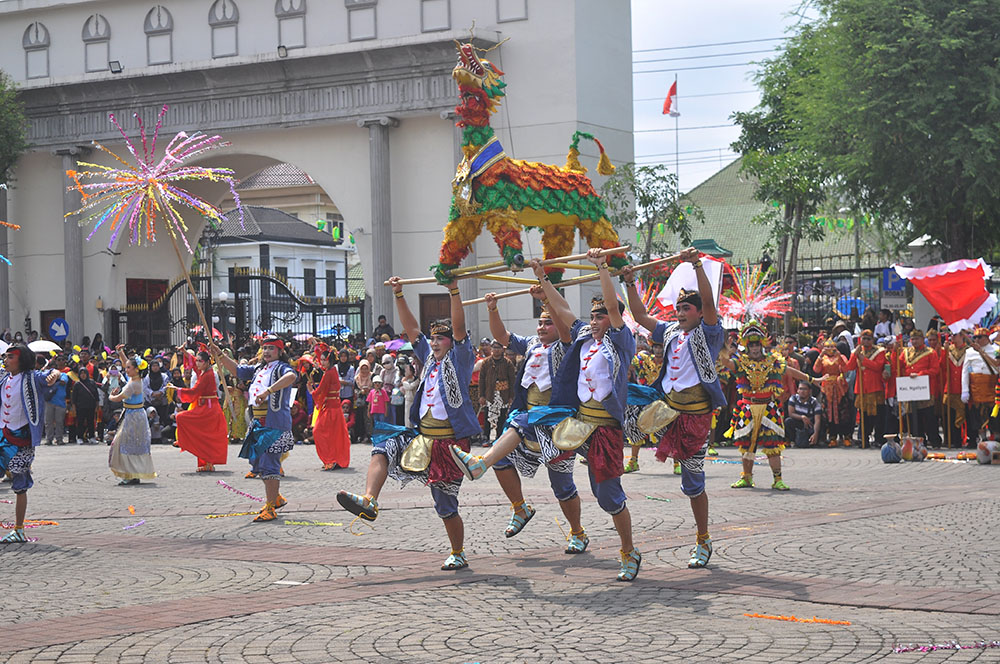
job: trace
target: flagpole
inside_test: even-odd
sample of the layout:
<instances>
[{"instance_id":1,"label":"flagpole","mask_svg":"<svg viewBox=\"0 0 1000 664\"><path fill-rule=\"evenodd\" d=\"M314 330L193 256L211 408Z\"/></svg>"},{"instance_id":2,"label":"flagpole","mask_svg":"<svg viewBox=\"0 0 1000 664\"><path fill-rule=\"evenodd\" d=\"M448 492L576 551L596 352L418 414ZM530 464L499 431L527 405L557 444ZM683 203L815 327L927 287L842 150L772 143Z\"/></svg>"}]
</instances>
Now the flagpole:
<instances>
[{"instance_id":1,"label":"flagpole","mask_svg":"<svg viewBox=\"0 0 1000 664\"><path fill-rule=\"evenodd\" d=\"M677 196L676 197L679 203L679 180L680 176L679 171L679 118L680 114L678 109L679 105L679 94L678 94L675 108L673 113L675 120L675 173L677 178L676 191ZM677 90L677 74L675 73L674 89Z\"/></svg>"}]
</instances>

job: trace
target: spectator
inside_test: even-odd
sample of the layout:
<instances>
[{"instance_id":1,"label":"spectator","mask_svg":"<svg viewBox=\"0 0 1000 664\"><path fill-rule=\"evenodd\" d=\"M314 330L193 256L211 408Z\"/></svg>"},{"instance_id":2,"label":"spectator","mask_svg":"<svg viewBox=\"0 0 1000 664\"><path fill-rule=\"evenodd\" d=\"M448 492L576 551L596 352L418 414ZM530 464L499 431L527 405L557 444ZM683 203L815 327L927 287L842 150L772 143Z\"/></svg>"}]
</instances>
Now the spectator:
<instances>
[{"instance_id":1,"label":"spectator","mask_svg":"<svg viewBox=\"0 0 1000 664\"><path fill-rule=\"evenodd\" d=\"M380 375L383 381L383 386L390 396L390 400L386 412L386 422L394 425L401 421L397 419L396 412L396 406L402 407L403 401L403 395L398 389L400 380L399 373L392 355L387 353L382 356L382 369Z\"/></svg>"},{"instance_id":2,"label":"spectator","mask_svg":"<svg viewBox=\"0 0 1000 664\"><path fill-rule=\"evenodd\" d=\"M372 381L373 385L366 398L369 408L369 413L373 426L378 423L387 421L386 413L388 409L390 396L388 390L384 387L382 377L380 376L373 376Z\"/></svg>"},{"instance_id":3,"label":"spectator","mask_svg":"<svg viewBox=\"0 0 1000 664\"><path fill-rule=\"evenodd\" d=\"M809 384L804 381L800 381L797 388L797 392L790 397L786 405L786 417L785 428L786 440L792 443L799 448L816 446L820 427L821 409L818 400L812 396L812 391Z\"/></svg>"},{"instance_id":4,"label":"spectator","mask_svg":"<svg viewBox=\"0 0 1000 664\"><path fill-rule=\"evenodd\" d=\"M488 442L494 438L499 437L501 425L506 421L507 414L513 397L513 385L515 378L515 372L514 365L504 356L504 349L499 341L494 340L491 344L491 356L483 361L480 370L480 405L487 408L487 425L484 429L484 440Z\"/></svg>"},{"instance_id":5,"label":"spectator","mask_svg":"<svg viewBox=\"0 0 1000 664\"><path fill-rule=\"evenodd\" d=\"M65 359L60 355L54 360L54 368L61 373L56 382L47 388L43 398L46 402L45 413L45 436L48 445L61 445L65 443L63 439L65 426L66 406L67 393L70 387L71 380L67 373Z\"/></svg>"},{"instance_id":6,"label":"spectator","mask_svg":"<svg viewBox=\"0 0 1000 664\"><path fill-rule=\"evenodd\" d=\"M410 416L410 412L414 401L416 392L419 387L420 381L416 375L414 365L410 363L403 364L403 377L401 381L401 388L404 398L404 404L403 409L404 417L402 421L408 428L416 428L417 423L412 420Z\"/></svg>"},{"instance_id":7,"label":"spectator","mask_svg":"<svg viewBox=\"0 0 1000 664\"><path fill-rule=\"evenodd\" d=\"M385 315L380 315L378 318L378 324L373 332L373 337L376 341L381 340L382 335L388 335L390 340L395 338L395 333L392 327L387 323L387 319Z\"/></svg>"},{"instance_id":8,"label":"spectator","mask_svg":"<svg viewBox=\"0 0 1000 664\"><path fill-rule=\"evenodd\" d=\"M874 336L876 340L882 339L892 335L892 314L890 310L886 309L881 309L878 315L878 321L875 325L874 330Z\"/></svg>"},{"instance_id":9,"label":"spectator","mask_svg":"<svg viewBox=\"0 0 1000 664\"><path fill-rule=\"evenodd\" d=\"M350 437L351 443L353 444L357 442L354 432L355 430L355 416L352 402L346 401L341 401L341 406L343 410L345 419Z\"/></svg>"},{"instance_id":10,"label":"spectator","mask_svg":"<svg viewBox=\"0 0 1000 664\"><path fill-rule=\"evenodd\" d=\"M161 366L159 358L152 358L149 362L149 372L142 380L144 403L155 408L160 418L161 425L167 424L172 410L166 399L166 386L167 382L165 376L161 371Z\"/></svg>"},{"instance_id":11,"label":"spectator","mask_svg":"<svg viewBox=\"0 0 1000 664\"><path fill-rule=\"evenodd\" d=\"M72 387L72 401L76 411L76 416L78 444L96 444L95 431L95 416L99 401L100 390L95 382L91 379L88 370L82 368L78 371L79 381Z\"/></svg>"}]
</instances>

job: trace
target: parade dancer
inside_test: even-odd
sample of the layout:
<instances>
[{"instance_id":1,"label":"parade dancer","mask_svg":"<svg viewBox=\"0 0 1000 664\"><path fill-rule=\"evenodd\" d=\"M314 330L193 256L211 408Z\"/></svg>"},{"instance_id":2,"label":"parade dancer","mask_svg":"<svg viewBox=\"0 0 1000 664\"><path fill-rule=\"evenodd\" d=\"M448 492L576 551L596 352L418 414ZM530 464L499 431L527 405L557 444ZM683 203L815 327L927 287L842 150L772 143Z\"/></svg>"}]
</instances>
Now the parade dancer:
<instances>
[{"instance_id":1,"label":"parade dancer","mask_svg":"<svg viewBox=\"0 0 1000 664\"><path fill-rule=\"evenodd\" d=\"M284 349L284 340L270 334L261 341L262 363L257 366L240 366L213 344L212 351L228 372L233 374L241 381L250 381L249 396L253 418L250 429L239 456L249 460L252 466L251 473L263 479L266 500L265 504L253 521L258 523L272 521L278 518L275 511L288 503L280 493L281 458L295 446L291 430L290 393L297 376L288 362L288 357Z\"/></svg>"},{"instance_id":2,"label":"parade dancer","mask_svg":"<svg viewBox=\"0 0 1000 664\"><path fill-rule=\"evenodd\" d=\"M15 496L15 527L1 539L0 543L23 543L29 541L23 532L27 505L27 492L33 485L31 467L34 457L34 448L42 442L45 403L42 394L46 386L54 385L61 375L60 371L35 371L35 354L22 343L15 343L8 348L4 356L3 365L5 372L0 378L0 425L2 432L0 443L0 469L11 474L11 488Z\"/></svg>"},{"instance_id":3,"label":"parade dancer","mask_svg":"<svg viewBox=\"0 0 1000 664\"><path fill-rule=\"evenodd\" d=\"M847 361L838 349L834 338L824 341L822 352L813 365L813 372L826 378L821 385L829 437L829 447L837 447L839 439L845 447L850 447L854 423L850 416L849 403L847 399L848 385L845 376Z\"/></svg>"},{"instance_id":4,"label":"parade dancer","mask_svg":"<svg viewBox=\"0 0 1000 664\"><path fill-rule=\"evenodd\" d=\"M783 482L781 470L781 454L784 448L783 417L777 401L783 389L783 380L786 373L798 379L813 383L811 377L786 365L782 357L764 354L764 343L768 336L760 322L750 320L740 330L740 343L747 351L724 362L733 373L737 388L737 402L733 411L730 432L742 457L743 469L739 480L731 485L732 488L754 488L753 469L756 451L762 448L773 474L772 490L786 491L790 488Z\"/></svg>"},{"instance_id":5,"label":"parade dancer","mask_svg":"<svg viewBox=\"0 0 1000 664\"><path fill-rule=\"evenodd\" d=\"M222 465L227 462L228 444L228 427L219 400L219 382L211 361L211 356L205 349L195 355L196 384L190 388L179 388L172 384L166 385L167 400L178 400L184 404L194 404L189 410L180 410L176 413L177 447L194 455L197 460L197 472L214 472L216 464Z\"/></svg>"},{"instance_id":6,"label":"parade dancer","mask_svg":"<svg viewBox=\"0 0 1000 664\"><path fill-rule=\"evenodd\" d=\"M874 446L879 449L883 442L887 412L885 402L885 386L883 373L886 368L887 361L884 349L874 345L874 333L867 329L862 331L859 339L860 343L855 349L845 366L845 371L858 371L855 381L856 408L862 413L862 425L860 435L860 443L863 449L868 445L870 435L874 429L875 442Z\"/></svg>"},{"instance_id":7,"label":"parade dancer","mask_svg":"<svg viewBox=\"0 0 1000 664\"><path fill-rule=\"evenodd\" d=\"M154 479L156 475L151 456L151 438L148 418L143 403L144 399L141 372L148 364L138 356L127 357L124 350L124 345L120 344L115 348L129 380L124 387L109 396L110 401L122 403L124 409L109 451L109 466L115 476L120 477L119 486L138 485L142 479Z\"/></svg>"},{"instance_id":8,"label":"parade dancer","mask_svg":"<svg viewBox=\"0 0 1000 664\"><path fill-rule=\"evenodd\" d=\"M689 499L696 525L696 544L687 566L693 568L706 567L713 551L708 526L709 502L705 487L704 462L708 440L712 430L712 410L726 404L716 369L716 362L725 343L725 333L718 319L712 288L696 249L690 248L680 253L680 260L691 263L697 280L698 291L680 289L675 306L677 322L665 323L648 314L636 288L632 268L626 265L622 273L627 289L630 310L636 322L651 332L653 344L663 344L663 358L658 377L651 385L656 391L657 397L678 413L676 418L656 434L659 441L655 456L661 463L671 457L681 465L681 490Z\"/></svg>"},{"instance_id":9,"label":"parade dancer","mask_svg":"<svg viewBox=\"0 0 1000 664\"><path fill-rule=\"evenodd\" d=\"M973 342L966 352L963 366L961 396L961 400L968 405L967 414L967 446L971 449L977 449L977 442L982 430L989 427L991 411L995 400L995 390L998 383L997 374L1000 364L997 358L998 347L990 343L990 331L985 328L976 328L973 333Z\"/></svg>"},{"instance_id":10,"label":"parade dancer","mask_svg":"<svg viewBox=\"0 0 1000 664\"><path fill-rule=\"evenodd\" d=\"M323 465L322 469L326 471L347 468L350 464L350 439L340 399L341 381L335 362L331 361L331 351L323 348L318 355L319 366L324 371L320 382L312 392L316 414L313 424L313 437L317 454Z\"/></svg>"},{"instance_id":11,"label":"parade dancer","mask_svg":"<svg viewBox=\"0 0 1000 664\"><path fill-rule=\"evenodd\" d=\"M925 344L925 336L921 330L915 329L910 334L910 345L902 352L903 376L927 376L932 387L939 377L941 368L939 355ZM940 447L941 442L938 426L938 421L934 411L934 399L906 402L906 410L911 416L909 423L911 432L923 438L926 446Z\"/></svg>"},{"instance_id":12,"label":"parade dancer","mask_svg":"<svg viewBox=\"0 0 1000 664\"><path fill-rule=\"evenodd\" d=\"M942 363L944 429L947 436L947 446L965 447L966 442L966 406L961 397L962 389L963 364L968 349L965 330L953 335L947 345Z\"/></svg>"},{"instance_id":13,"label":"parade dancer","mask_svg":"<svg viewBox=\"0 0 1000 664\"><path fill-rule=\"evenodd\" d=\"M464 474L451 458L450 446L455 445L467 453L470 448L470 437L482 434L469 393L475 355L467 335L461 295L454 282L445 284L449 292L451 320L432 322L430 339L424 336L405 299L400 277L392 277L389 281L395 295L399 319L418 359L423 365L419 388L410 413L412 419L419 422L419 432L394 425L380 424L373 437L373 446L364 495L341 491L336 498L342 507L361 518L372 521L378 516L378 496L389 475L404 484L417 478L429 486L436 512L443 522L451 547L451 552L441 570L457 570L469 566L464 550L464 524L459 512L459 492Z\"/></svg>"},{"instance_id":14,"label":"parade dancer","mask_svg":"<svg viewBox=\"0 0 1000 664\"><path fill-rule=\"evenodd\" d=\"M542 463L546 466L553 493L570 525L570 534L565 554L577 554L586 550L589 541L581 522L581 502L573 477L574 452L564 452L553 445L551 438L551 427L528 425L528 412L535 407L549 405L553 383L571 338L570 332L561 319L553 318L547 309L543 308L537 323L536 336L530 338L511 333L506 328L499 314L494 292L485 295L491 332L499 343L525 357L514 379L513 411L506 430L484 456L473 456L452 445L452 455L468 479L477 479L492 465L501 488L511 502L512 515L505 532L507 538L518 535L537 511L524 501L519 474L531 478ZM532 295L546 304L547 299L541 286L533 286ZM544 271L539 265L535 275L544 280Z\"/></svg>"}]
</instances>

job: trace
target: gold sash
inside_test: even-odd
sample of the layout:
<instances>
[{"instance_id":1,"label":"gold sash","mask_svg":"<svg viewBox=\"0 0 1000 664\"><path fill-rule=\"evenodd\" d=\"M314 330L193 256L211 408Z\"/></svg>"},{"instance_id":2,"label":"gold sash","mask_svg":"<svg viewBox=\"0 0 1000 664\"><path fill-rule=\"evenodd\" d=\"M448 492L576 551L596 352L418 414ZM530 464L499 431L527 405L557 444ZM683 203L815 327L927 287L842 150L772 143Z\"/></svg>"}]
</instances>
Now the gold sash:
<instances>
[{"instance_id":1,"label":"gold sash","mask_svg":"<svg viewBox=\"0 0 1000 664\"><path fill-rule=\"evenodd\" d=\"M581 421L599 426L610 426L619 427L619 422L612 416L608 412L600 402L591 398L586 403L581 403L578 413L578 417Z\"/></svg>"},{"instance_id":2,"label":"gold sash","mask_svg":"<svg viewBox=\"0 0 1000 664\"><path fill-rule=\"evenodd\" d=\"M529 411L532 407L548 405L551 397L551 390L541 391L534 382L528 387L527 398L527 403Z\"/></svg>"},{"instance_id":3,"label":"gold sash","mask_svg":"<svg viewBox=\"0 0 1000 664\"><path fill-rule=\"evenodd\" d=\"M597 427L597 424L586 422L576 418L571 417L564 420L557 425L553 431L552 438L553 443L558 449L566 451L574 450L583 445Z\"/></svg>"},{"instance_id":4,"label":"gold sash","mask_svg":"<svg viewBox=\"0 0 1000 664\"><path fill-rule=\"evenodd\" d=\"M977 404L986 403L993 403L995 399L995 389L997 382L996 376L989 374L970 373L970 389L971 403Z\"/></svg>"},{"instance_id":5,"label":"gold sash","mask_svg":"<svg viewBox=\"0 0 1000 664\"><path fill-rule=\"evenodd\" d=\"M696 385L679 391L673 390L666 395L666 405L679 413L692 414L706 414L712 411L711 400L707 392L701 384Z\"/></svg>"},{"instance_id":6,"label":"gold sash","mask_svg":"<svg viewBox=\"0 0 1000 664\"><path fill-rule=\"evenodd\" d=\"M403 469L412 472L422 472L428 468L431 460L431 451L433 444L433 439L421 434L413 438L407 447L403 452L400 459L400 464Z\"/></svg>"},{"instance_id":7,"label":"gold sash","mask_svg":"<svg viewBox=\"0 0 1000 664\"><path fill-rule=\"evenodd\" d=\"M421 419L419 425L419 430L421 434L432 439L437 439L454 438L454 431L450 422L433 418L429 409Z\"/></svg>"},{"instance_id":8,"label":"gold sash","mask_svg":"<svg viewBox=\"0 0 1000 664\"><path fill-rule=\"evenodd\" d=\"M142 404L133 404L123 403L123 407L126 409L144 409L144 405Z\"/></svg>"},{"instance_id":9,"label":"gold sash","mask_svg":"<svg viewBox=\"0 0 1000 664\"><path fill-rule=\"evenodd\" d=\"M267 415L267 408L252 408L252 414L254 418L260 419Z\"/></svg>"},{"instance_id":10,"label":"gold sash","mask_svg":"<svg viewBox=\"0 0 1000 664\"><path fill-rule=\"evenodd\" d=\"M659 431L667 426L678 417L679 412L670 406L662 400L657 400L645 407L640 413L637 419L636 424L637 428L643 433L648 435Z\"/></svg>"}]
</instances>

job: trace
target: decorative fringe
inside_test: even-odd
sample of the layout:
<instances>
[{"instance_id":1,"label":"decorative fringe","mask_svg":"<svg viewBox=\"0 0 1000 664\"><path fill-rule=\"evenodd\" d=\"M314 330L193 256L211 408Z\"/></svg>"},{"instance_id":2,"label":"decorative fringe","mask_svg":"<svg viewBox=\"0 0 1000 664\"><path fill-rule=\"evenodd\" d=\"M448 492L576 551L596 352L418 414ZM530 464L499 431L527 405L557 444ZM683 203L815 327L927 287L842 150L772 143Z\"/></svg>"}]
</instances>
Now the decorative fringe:
<instances>
[{"instance_id":1,"label":"decorative fringe","mask_svg":"<svg viewBox=\"0 0 1000 664\"><path fill-rule=\"evenodd\" d=\"M586 173L587 169L579 162L579 152L577 148L571 147L568 152L566 164L564 170L581 173Z\"/></svg>"}]
</instances>

